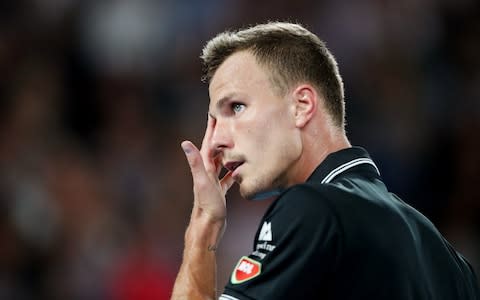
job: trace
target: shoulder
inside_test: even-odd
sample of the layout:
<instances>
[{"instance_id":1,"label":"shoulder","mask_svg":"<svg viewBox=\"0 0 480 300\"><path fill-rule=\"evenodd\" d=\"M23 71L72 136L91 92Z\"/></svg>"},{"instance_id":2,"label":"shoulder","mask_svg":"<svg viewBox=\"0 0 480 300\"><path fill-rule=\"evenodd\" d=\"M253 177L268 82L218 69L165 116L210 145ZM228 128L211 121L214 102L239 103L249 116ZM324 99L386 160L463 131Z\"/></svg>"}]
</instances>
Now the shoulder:
<instances>
[{"instance_id":1,"label":"shoulder","mask_svg":"<svg viewBox=\"0 0 480 300\"><path fill-rule=\"evenodd\" d=\"M276 214L283 211L287 211L306 216L311 215L316 217L324 215L337 215L339 212L338 204L351 196L334 185L308 182L305 183L295 185L286 190L274 203L267 214Z\"/></svg>"},{"instance_id":2,"label":"shoulder","mask_svg":"<svg viewBox=\"0 0 480 300\"><path fill-rule=\"evenodd\" d=\"M370 231L368 227L383 218L398 214L400 204L390 200L388 192L379 184L353 179L344 179L333 183L325 184L314 182L307 182L293 186L284 192L271 207L267 213L267 218L280 219L290 223L301 222L300 226L308 226L313 230L322 226L326 229L333 229L342 235L345 230L353 232Z\"/></svg>"},{"instance_id":3,"label":"shoulder","mask_svg":"<svg viewBox=\"0 0 480 300\"><path fill-rule=\"evenodd\" d=\"M342 230L339 213L335 203L338 199L331 187L325 185L319 184L304 183L293 186L287 190L275 201L267 212L264 217L264 221L272 221L285 232L296 231L300 231L307 234L328 236L341 234Z\"/></svg>"}]
</instances>

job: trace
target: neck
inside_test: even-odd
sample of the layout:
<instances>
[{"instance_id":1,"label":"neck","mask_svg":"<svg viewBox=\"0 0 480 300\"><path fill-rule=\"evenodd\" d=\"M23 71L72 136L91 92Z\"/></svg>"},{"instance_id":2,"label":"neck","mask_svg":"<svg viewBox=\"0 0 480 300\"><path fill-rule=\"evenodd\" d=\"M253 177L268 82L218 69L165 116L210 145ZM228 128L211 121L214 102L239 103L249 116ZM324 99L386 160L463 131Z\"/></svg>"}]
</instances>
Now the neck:
<instances>
[{"instance_id":1,"label":"neck","mask_svg":"<svg viewBox=\"0 0 480 300\"><path fill-rule=\"evenodd\" d=\"M288 184L289 186L291 185L305 182L313 172L325 159L328 155L343 149L351 147L351 145L343 131L337 130L328 131L322 130L311 134L305 134L303 138L303 147L301 155L292 170L293 171L292 178Z\"/></svg>"}]
</instances>

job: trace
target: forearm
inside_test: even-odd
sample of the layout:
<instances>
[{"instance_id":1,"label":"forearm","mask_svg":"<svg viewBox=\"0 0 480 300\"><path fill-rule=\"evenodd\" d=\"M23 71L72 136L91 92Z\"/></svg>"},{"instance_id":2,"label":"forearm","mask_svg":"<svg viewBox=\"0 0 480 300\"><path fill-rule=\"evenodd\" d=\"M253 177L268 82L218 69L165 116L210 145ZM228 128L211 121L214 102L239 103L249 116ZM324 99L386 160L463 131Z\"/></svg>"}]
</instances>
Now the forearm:
<instances>
[{"instance_id":1,"label":"forearm","mask_svg":"<svg viewBox=\"0 0 480 300\"><path fill-rule=\"evenodd\" d=\"M178 275L175 284L172 296L172 300L185 299L216 299L216 255L215 251L218 243L223 233L225 222L222 220L212 220L194 209L190 223L185 235L185 247L183 257L183 261Z\"/></svg>"}]
</instances>

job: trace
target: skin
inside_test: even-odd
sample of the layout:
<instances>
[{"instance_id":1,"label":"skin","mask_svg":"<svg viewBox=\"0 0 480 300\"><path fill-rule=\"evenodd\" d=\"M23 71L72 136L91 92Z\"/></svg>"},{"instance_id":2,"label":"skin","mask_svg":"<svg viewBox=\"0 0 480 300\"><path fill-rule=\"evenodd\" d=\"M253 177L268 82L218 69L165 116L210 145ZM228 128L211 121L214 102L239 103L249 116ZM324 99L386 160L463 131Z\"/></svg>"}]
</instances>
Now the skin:
<instances>
[{"instance_id":1,"label":"skin","mask_svg":"<svg viewBox=\"0 0 480 300\"><path fill-rule=\"evenodd\" d=\"M226 221L226 203L225 194L235 181L239 184L241 195L248 199L257 193L277 188L286 188L295 184L304 182L328 154L350 146L343 129L333 125L329 116L324 107L322 95L309 83L299 83L284 95L278 95L271 83L268 72L256 62L255 58L249 51L239 51L227 58L219 67L212 79L209 87L210 99L208 124L200 151L189 140L181 143L191 169L194 187L194 202L190 223L185 235L185 245L183 262L175 283L172 299L216 299L216 265L215 250L224 232ZM222 179L218 178L222 166L230 167L242 163L239 167L226 173Z\"/></svg>"}]
</instances>

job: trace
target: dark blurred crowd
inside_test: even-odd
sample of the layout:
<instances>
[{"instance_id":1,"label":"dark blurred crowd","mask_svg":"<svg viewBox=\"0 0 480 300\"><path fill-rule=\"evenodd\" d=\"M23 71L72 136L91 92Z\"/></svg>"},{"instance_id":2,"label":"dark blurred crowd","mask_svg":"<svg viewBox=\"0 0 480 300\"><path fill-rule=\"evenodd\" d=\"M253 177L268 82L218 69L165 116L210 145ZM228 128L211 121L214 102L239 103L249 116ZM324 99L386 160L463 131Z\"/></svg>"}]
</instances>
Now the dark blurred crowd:
<instances>
[{"instance_id":1,"label":"dark blurred crowd","mask_svg":"<svg viewBox=\"0 0 480 300\"><path fill-rule=\"evenodd\" d=\"M348 134L353 144L367 147L391 190L429 217L454 246L480 271L480 15L477 0L340 1L164 0L9 0L0 2L0 299L94 299L129 300L168 299L182 256L184 230L187 226L192 200L191 176L179 144L185 138L200 144L205 124L208 101L207 85L201 83L200 52L204 42L220 31L270 20L287 20L302 23L321 37L337 57L346 87ZM249 253L258 221L270 203L244 201L234 188L228 195L229 223L219 251L219 283L224 285L237 259Z\"/></svg>"}]
</instances>

